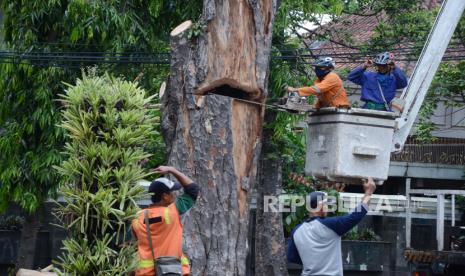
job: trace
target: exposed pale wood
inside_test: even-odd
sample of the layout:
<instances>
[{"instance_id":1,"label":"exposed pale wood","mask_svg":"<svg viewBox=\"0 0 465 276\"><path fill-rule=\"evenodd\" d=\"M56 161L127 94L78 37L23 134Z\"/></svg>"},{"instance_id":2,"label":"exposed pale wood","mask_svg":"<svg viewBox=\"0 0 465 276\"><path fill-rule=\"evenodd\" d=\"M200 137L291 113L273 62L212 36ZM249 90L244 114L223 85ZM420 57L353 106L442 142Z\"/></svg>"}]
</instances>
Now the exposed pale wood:
<instances>
[{"instance_id":1,"label":"exposed pale wood","mask_svg":"<svg viewBox=\"0 0 465 276\"><path fill-rule=\"evenodd\" d=\"M191 20L187 20L176 27L171 31L170 35L173 37L177 36L187 30L192 26L192 22Z\"/></svg>"},{"instance_id":2,"label":"exposed pale wood","mask_svg":"<svg viewBox=\"0 0 465 276\"><path fill-rule=\"evenodd\" d=\"M33 270L23 269L19 269L17 273L16 272L16 276L54 276L58 275L56 273L48 272L42 272Z\"/></svg>"},{"instance_id":3,"label":"exposed pale wood","mask_svg":"<svg viewBox=\"0 0 465 276\"><path fill-rule=\"evenodd\" d=\"M40 270L42 272L49 272L53 270L54 268L53 264L50 264L50 265Z\"/></svg>"},{"instance_id":4,"label":"exposed pale wood","mask_svg":"<svg viewBox=\"0 0 465 276\"><path fill-rule=\"evenodd\" d=\"M166 82L163 82L160 87L159 92L159 98L161 99L163 96L165 92L166 88Z\"/></svg>"}]
</instances>

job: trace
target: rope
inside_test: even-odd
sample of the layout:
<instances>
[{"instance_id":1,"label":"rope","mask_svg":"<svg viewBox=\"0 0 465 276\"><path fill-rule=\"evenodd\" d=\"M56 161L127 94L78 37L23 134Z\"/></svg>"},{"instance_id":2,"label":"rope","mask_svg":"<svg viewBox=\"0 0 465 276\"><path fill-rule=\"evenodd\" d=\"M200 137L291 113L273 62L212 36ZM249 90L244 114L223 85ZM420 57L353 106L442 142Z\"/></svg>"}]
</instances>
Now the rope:
<instances>
[{"instance_id":1,"label":"rope","mask_svg":"<svg viewBox=\"0 0 465 276\"><path fill-rule=\"evenodd\" d=\"M199 96L219 96L231 98L237 101L239 101L247 103L265 107L265 108L274 110L279 112L283 112L290 113L286 108L280 107L276 105L267 104L265 103L261 103L249 100L237 98L232 97L224 95L211 93L206 93L208 94L200 95L196 95ZM189 94L195 95L197 94L191 93L186 93ZM304 111L295 110L295 111L302 112ZM293 109L288 109L291 110Z\"/></svg>"}]
</instances>

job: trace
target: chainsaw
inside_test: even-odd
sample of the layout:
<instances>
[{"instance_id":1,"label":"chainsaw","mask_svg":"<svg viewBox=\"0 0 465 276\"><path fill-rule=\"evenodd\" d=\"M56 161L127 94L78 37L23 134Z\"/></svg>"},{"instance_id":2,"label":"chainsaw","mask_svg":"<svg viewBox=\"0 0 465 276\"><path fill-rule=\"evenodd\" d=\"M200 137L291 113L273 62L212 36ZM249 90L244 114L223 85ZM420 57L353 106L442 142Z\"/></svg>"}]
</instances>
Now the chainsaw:
<instances>
[{"instance_id":1,"label":"chainsaw","mask_svg":"<svg viewBox=\"0 0 465 276\"><path fill-rule=\"evenodd\" d=\"M308 104L307 99L307 97L304 97L300 96L297 92L288 92L288 93L287 97L281 98L276 105L276 107L290 113L305 113L312 112L315 110L313 106ZM285 89L287 90L287 86Z\"/></svg>"}]
</instances>

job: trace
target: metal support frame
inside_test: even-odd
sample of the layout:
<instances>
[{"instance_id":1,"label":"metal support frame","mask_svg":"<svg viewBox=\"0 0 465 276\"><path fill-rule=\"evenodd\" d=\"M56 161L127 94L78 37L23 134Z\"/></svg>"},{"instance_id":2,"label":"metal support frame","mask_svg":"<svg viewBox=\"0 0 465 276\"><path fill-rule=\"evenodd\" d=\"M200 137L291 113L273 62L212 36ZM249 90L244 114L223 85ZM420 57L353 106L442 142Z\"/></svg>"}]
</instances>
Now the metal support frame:
<instances>
[{"instance_id":1,"label":"metal support frame","mask_svg":"<svg viewBox=\"0 0 465 276\"><path fill-rule=\"evenodd\" d=\"M398 129L394 134L391 152L397 152L401 151L414 123L435 74L449 43L457 25L465 8L465 1L461 0L444 0L416 65L406 90L402 93L401 98L405 100L403 112L400 118L396 120Z\"/></svg>"},{"instance_id":2,"label":"metal support frame","mask_svg":"<svg viewBox=\"0 0 465 276\"><path fill-rule=\"evenodd\" d=\"M406 226L405 224L406 230L406 248L410 248L411 246L411 219L412 221L411 214L411 205L410 207L411 199L410 194L411 182L411 178L406 178L406 217L405 215L406 222Z\"/></svg>"},{"instance_id":3,"label":"metal support frame","mask_svg":"<svg viewBox=\"0 0 465 276\"><path fill-rule=\"evenodd\" d=\"M445 195L452 195L451 204L451 209L452 216L451 221L451 225L455 227L455 195L460 195L465 196L465 190L445 190L437 189L439 190L427 189L411 189L411 179L407 177L406 182L406 244L406 248L410 248L411 244L411 206L410 206L412 194L436 195L437 199L437 211L436 220L437 218L436 230L437 250L441 252L444 248L444 237L445 203Z\"/></svg>"},{"instance_id":4,"label":"metal support frame","mask_svg":"<svg viewBox=\"0 0 465 276\"><path fill-rule=\"evenodd\" d=\"M438 194L437 197L438 202L437 205L437 214L436 233L437 247L438 251L442 251L444 248L444 194Z\"/></svg>"},{"instance_id":5,"label":"metal support frame","mask_svg":"<svg viewBox=\"0 0 465 276\"><path fill-rule=\"evenodd\" d=\"M465 190L460 190L440 189L410 189L410 193L414 194L433 195L441 195L439 194L448 195L460 195L465 196Z\"/></svg>"}]
</instances>

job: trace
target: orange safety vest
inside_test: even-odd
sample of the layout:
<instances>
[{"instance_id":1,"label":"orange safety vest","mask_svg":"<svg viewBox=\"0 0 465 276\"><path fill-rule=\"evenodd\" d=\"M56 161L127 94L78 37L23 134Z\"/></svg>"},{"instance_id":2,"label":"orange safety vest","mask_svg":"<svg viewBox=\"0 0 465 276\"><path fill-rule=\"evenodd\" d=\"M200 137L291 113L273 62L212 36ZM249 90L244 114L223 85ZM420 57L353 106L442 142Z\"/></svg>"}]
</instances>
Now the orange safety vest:
<instances>
[{"instance_id":1,"label":"orange safety vest","mask_svg":"<svg viewBox=\"0 0 465 276\"><path fill-rule=\"evenodd\" d=\"M175 204L173 203L166 207L160 206L148 207L148 216L150 221L150 231L155 255L155 259L162 256L171 256L178 257L181 261L183 275L189 275L190 271L189 261L182 252L182 238L183 228L180 216ZM147 236L147 232L144 220L144 209L139 214L137 219L134 219L132 223L132 230L138 241L139 266L136 272L136 276L155 276L154 261Z\"/></svg>"}]
</instances>

